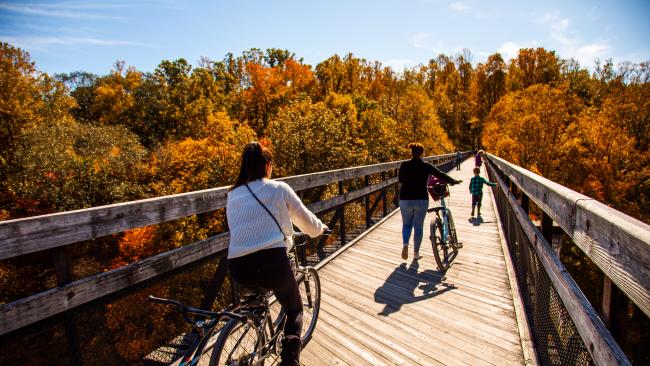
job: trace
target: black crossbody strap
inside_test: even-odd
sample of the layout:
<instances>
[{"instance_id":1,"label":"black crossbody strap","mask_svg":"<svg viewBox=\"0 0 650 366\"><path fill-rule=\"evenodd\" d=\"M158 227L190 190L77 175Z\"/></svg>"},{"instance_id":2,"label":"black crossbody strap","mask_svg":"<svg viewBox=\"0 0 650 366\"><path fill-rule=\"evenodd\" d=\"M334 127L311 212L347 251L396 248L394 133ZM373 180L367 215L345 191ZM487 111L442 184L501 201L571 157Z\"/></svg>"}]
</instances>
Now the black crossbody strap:
<instances>
[{"instance_id":1,"label":"black crossbody strap","mask_svg":"<svg viewBox=\"0 0 650 366\"><path fill-rule=\"evenodd\" d=\"M244 183L247 188L251 194L257 201L265 210L271 217L278 227L283 236L286 240L286 237L280 225L277 220L267 207L263 204L260 200L253 192L250 188L247 183Z\"/></svg>"}]
</instances>

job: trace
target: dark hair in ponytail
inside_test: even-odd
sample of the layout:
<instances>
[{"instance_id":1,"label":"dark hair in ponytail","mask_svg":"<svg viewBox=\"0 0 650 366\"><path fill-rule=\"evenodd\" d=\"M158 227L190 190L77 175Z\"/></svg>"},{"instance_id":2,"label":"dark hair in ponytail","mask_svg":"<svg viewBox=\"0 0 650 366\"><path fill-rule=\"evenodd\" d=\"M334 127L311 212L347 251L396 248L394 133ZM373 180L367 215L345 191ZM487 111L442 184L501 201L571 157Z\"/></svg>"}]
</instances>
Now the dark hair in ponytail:
<instances>
[{"instance_id":1,"label":"dark hair in ponytail","mask_svg":"<svg viewBox=\"0 0 650 366\"><path fill-rule=\"evenodd\" d=\"M412 156L415 157L420 157L422 156L424 152L424 148L422 144L413 142L414 143L410 143L408 146L411 150Z\"/></svg>"},{"instance_id":2,"label":"dark hair in ponytail","mask_svg":"<svg viewBox=\"0 0 650 366\"><path fill-rule=\"evenodd\" d=\"M259 142L249 142L244 148L242 155L239 175L238 176L234 184L230 189L230 191L248 182L260 179L266 177L267 175L266 167L268 163L273 161L273 156L270 150L264 147Z\"/></svg>"}]
</instances>

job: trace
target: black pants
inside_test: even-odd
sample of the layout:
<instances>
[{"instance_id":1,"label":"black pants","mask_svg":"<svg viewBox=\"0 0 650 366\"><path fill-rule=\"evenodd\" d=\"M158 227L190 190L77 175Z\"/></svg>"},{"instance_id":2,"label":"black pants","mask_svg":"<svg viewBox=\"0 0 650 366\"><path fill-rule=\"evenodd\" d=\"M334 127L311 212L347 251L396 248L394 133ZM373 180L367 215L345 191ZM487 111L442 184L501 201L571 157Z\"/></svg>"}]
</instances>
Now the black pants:
<instances>
[{"instance_id":1,"label":"black pants","mask_svg":"<svg viewBox=\"0 0 650 366\"><path fill-rule=\"evenodd\" d=\"M229 267L232 278L240 285L250 288L259 288L269 291L273 291L277 299L282 306L287 316L287 320L284 329L285 340L282 355L283 363L288 361L297 360L300 350L300 337L302 329L302 302L296 281L285 248L273 248L259 251L240 257L229 259Z\"/></svg>"}]
</instances>

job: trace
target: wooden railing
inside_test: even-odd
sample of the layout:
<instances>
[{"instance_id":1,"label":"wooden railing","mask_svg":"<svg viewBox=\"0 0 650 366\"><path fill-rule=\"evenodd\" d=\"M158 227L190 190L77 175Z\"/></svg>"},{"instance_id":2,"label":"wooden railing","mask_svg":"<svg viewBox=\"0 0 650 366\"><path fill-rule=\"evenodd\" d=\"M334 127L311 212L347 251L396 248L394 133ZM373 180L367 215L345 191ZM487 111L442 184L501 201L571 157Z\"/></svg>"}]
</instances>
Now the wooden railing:
<instances>
[{"instance_id":1,"label":"wooden railing","mask_svg":"<svg viewBox=\"0 0 650 366\"><path fill-rule=\"evenodd\" d=\"M154 256L111 271L70 282L69 265L64 249L80 242L126 231L135 228L158 224L189 216L225 208L228 186L212 189L42 216L0 222L0 260L48 250L52 251L56 268L58 287L0 306L0 335L5 334L112 294L216 254L224 253L228 246L229 236L227 232ZM388 189L397 189L398 180L396 173L401 161L349 168L289 177L278 179L287 183L297 192L330 184L338 184L338 196L309 204L308 208L318 214L336 210L330 228L339 223L341 245L346 243L344 206L365 197L366 225L370 225L369 219L383 198L383 207L386 212L386 193ZM455 154L424 158L428 162L438 165L453 162ZM364 179L361 188L346 192L344 181ZM370 203L369 194L380 192L374 203ZM221 276L225 273L221 265Z\"/></svg>"},{"instance_id":2,"label":"wooden railing","mask_svg":"<svg viewBox=\"0 0 650 366\"><path fill-rule=\"evenodd\" d=\"M544 289L529 277L533 266L541 264L542 268L567 311L593 361L598 365L629 364L628 360L594 309L564 267L550 244L553 233L553 221L557 224L590 259L601 269L605 276L602 314L606 321L610 313L610 303L611 283L615 283L646 315L650 315L650 226L594 200L492 155L487 155L487 163L493 179L498 181L500 188L496 197L500 215L507 226L505 230L511 238L509 245L513 259L520 259L519 268L520 281L532 287L537 286L529 298L547 296L544 301L548 302L548 289ZM529 206L531 201L542 210L541 228L536 227L529 217ZM555 326L561 327L562 321L554 320ZM535 254L534 258L525 254L525 250ZM535 311L527 306L529 316ZM549 334L540 334L537 339L545 337ZM524 234L517 236L516 230ZM549 351L538 349L538 353Z\"/></svg>"}]
</instances>

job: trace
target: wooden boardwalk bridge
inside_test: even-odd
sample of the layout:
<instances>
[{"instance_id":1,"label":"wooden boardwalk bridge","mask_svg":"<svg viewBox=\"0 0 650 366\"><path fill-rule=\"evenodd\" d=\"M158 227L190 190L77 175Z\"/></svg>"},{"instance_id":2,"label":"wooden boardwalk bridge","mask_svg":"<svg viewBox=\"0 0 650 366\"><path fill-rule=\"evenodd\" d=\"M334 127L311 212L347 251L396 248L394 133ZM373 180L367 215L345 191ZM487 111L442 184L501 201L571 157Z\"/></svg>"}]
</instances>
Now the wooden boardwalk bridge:
<instances>
[{"instance_id":1,"label":"wooden boardwalk bridge","mask_svg":"<svg viewBox=\"0 0 650 366\"><path fill-rule=\"evenodd\" d=\"M530 347L527 325L519 326L516 309L522 312L521 302L513 300L513 292L518 296L517 282L508 266L499 229L499 220L493 204L491 191L486 189L481 219L470 220L471 202L466 184L472 176L473 162L467 161L462 164L462 171L451 171L451 175L466 183L452 187L448 204L454 215L459 239L464 245L450 269L444 273L438 272L426 230L420 253L425 257L415 262L410 252L408 261L401 260L401 217L397 211L321 265L319 271L322 284L322 305L318 326L312 341L303 352L304 365L332 364L348 365L527 365L524 349ZM520 335L520 328L525 329L524 335Z\"/></svg>"},{"instance_id":2,"label":"wooden boardwalk bridge","mask_svg":"<svg viewBox=\"0 0 650 366\"><path fill-rule=\"evenodd\" d=\"M467 187L473 166L469 160L451 174L465 182L452 188L448 203L454 215L459 240L464 244L450 269L443 273L436 268L426 227L420 254L425 257L417 261L401 259L401 218L396 208L399 161L281 178L309 202L309 209L327 219L327 224L337 232L337 246L333 248L320 240L311 259L316 261L322 284L322 307L314 336L302 353L303 365L606 365L631 363L608 329L624 309L616 306L614 298L622 296L646 316L650 315L650 226L495 156L488 156L485 168L499 188L484 188L482 220L470 220L470 201ZM0 364L24 363L22 358L12 359L18 347L28 347L28 364L125 364L113 342L148 337L153 331L149 312L140 319L124 318L142 323L129 329L149 329L135 336L125 331L99 341L94 337L109 305L128 296L147 293L149 287L201 268L209 268L212 278L201 279L202 299L191 298L192 304L208 310L228 293L225 253L230 239L227 231L120 267L75 279L73 251L100 238L115 238L129 230L224 210L228 186L206 190L30 218L0 222L0 261L51 256L56 285L0 306ZM602 296L592 305L558 259L562 246L559 234L576 245L602 272ZM180 329L165 339L174 341L164 347L159 343L145 359L146 364L166 364L178 357ZM365 216L364 232L355 237L354 222L348 217L350 209ZM448 171L455 155L449 154L424 159ZM115 321L112 329L126 329ZM102 353L98 346L111 349Z\"/></svg>"}]
</instances>

